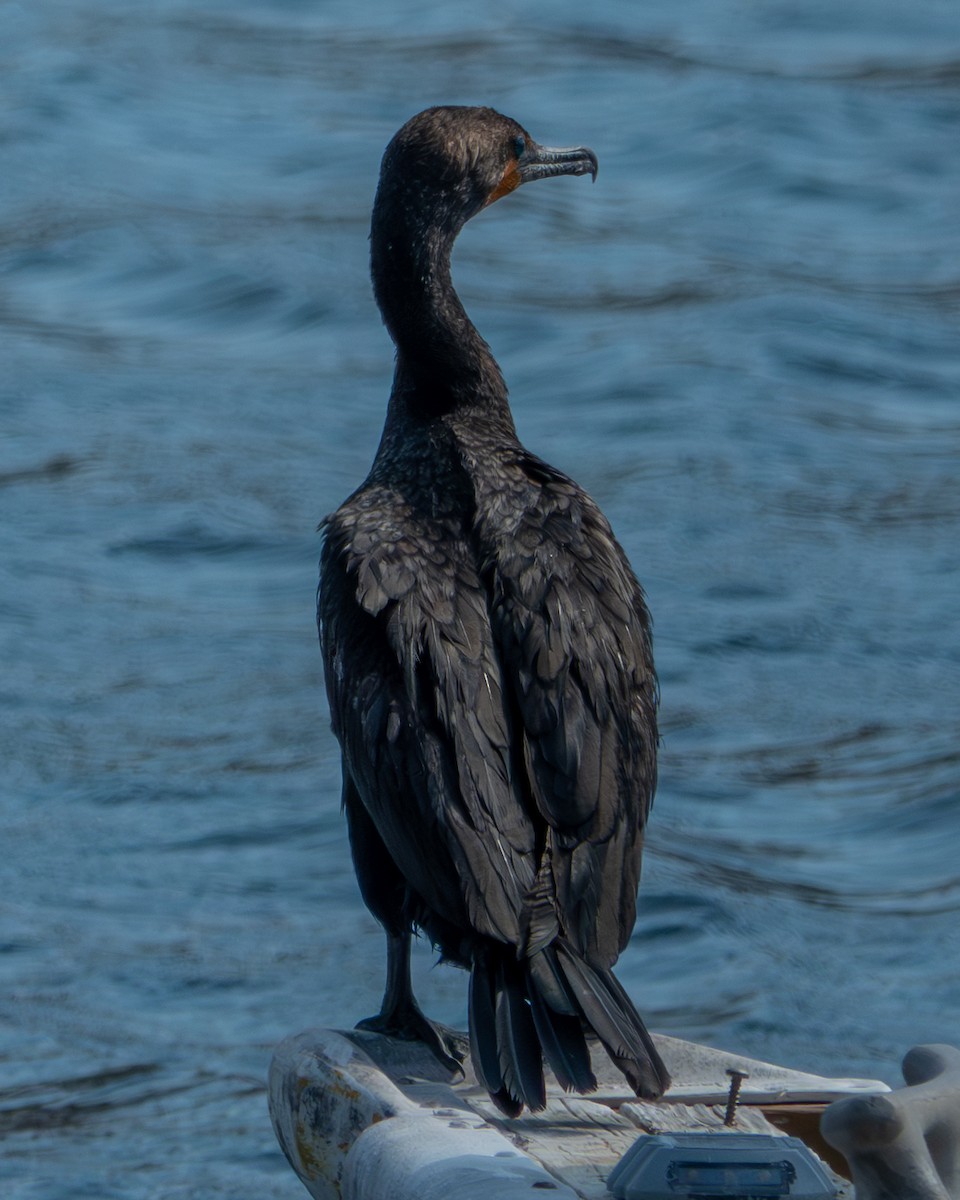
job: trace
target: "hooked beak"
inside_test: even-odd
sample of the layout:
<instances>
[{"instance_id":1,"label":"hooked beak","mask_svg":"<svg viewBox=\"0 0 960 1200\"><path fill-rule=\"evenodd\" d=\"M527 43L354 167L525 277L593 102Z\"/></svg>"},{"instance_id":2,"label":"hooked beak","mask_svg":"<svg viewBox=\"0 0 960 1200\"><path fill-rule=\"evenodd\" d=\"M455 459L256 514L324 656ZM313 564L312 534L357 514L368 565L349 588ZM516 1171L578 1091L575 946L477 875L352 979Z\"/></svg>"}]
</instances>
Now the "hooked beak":
<instances>
[{"instance_id":1,"label":"hooked beak","mask_svg":"<svg viewBox=\"0 0 960 1200\"><path fill-rule=\"evenodd\" d=\"M589 173L595 181L598 169L598 160L593 151L585 147L549 148L529 141L520 157L510 161L500 182L486 199L485 204L489 205L523 184L539 179L563 175L581 175Z\"/></svg>"},{"instance_id":2,"label":"hooked beak","mask_svg":"<svg viewBox=\"0 0 960 1200\"><path fill-rule=\"evenodd\" d=\"M562 175L583 175L589 173L595 181L598 170L598 161L594 152L586 147L553 148L540 146L534 143L529 143L517 163L519 182L523 184L539 179Z\"/></svg>"}]
</instances>

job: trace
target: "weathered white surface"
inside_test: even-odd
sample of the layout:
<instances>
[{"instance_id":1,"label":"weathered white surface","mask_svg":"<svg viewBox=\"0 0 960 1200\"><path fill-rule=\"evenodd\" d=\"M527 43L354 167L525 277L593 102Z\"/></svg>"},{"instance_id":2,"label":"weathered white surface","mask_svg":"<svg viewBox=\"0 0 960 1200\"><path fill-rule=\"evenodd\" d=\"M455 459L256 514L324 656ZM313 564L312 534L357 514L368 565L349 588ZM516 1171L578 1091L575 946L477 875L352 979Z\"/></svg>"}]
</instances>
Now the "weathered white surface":
<instances>
[{"instance_id":1,"label":"weathered white surface","mask_svg":"<svg viewBox=\"0 0 960 1200\"><path fill-rule=\"evenodd\" d=\"M946 1045L915 1046L903 1059L903 1074L908 1087L883 1095L836 1100L823 1114L820 1128L826 1141L844 1154L851 1168L858 1200L960 1200L960 1050Z\"/></svg>"},{"instance_id":2,"label":"weathered white surface","mask_svg":"<svg viewBox=\"0 0 960 1200\"><path fill-rule=\"evenodd\" d=\"M362 1130L401 1113L418 1112L418 1106L410 1100L363 1054L345 1037L333 1031L317 1029L286 1039L277 1049L271 1062L268 1083L270 1113L277 1138L289 1162L316 1200L333 1200L340 1196L340 1182L346 1154Z\"/></svg>"},{"instance_id":3,"label":"weathered white surface","mask_svg":"<svg viewBox=\"0 0 960 1200\"><path fill-rule=\"evenodd\" d=\"M580 1200L610 1200L605 1179L641 1134L655 1131L677 1132L684 1130L723 1132L723 1105L712 1108L702 1105L690 1106L636 1101L616 1109L594 1099L550 1091L545 1111L535 1114L526 1112L516 1119L505 1118L483 1093L470 1092L470 1107L542 1163L546 1164L554 1177L568 1185ZM743 1108L740 1112L735 1132L761 1132L779 1135L780 1131L766 1121L761 1111Z\"/></svg>"},{"instance_id":4,"label":"weathered white surface","mask_svg":"<svg viewBox=\"0 0 960 1200\"><path fill-rule=\"evenodd\" d=\"M737 1109L734 1123L729 1126L724 1124L726 1105L686 1104L662 1104L636 1100L621 1105L619 1112L630 1119L636 1130L651 1134L660 1133L694 1132L735 1133L759 1133L786 1136L783 1132L769 1122L760 1108L743 1105Z\"/></svg>"},{"instance_id":5,"label":"weathered white surface","mask_svg":"<svg viewBox=\"0 0 960 1200\"><path fill-rule=\"evenodd\" d=\"M794 1103L828 1101L841 1096L890 1091L886 1084L876 1080L852 1078L832 1078L794 1070L663 1035L654 1035L654 1040L673 1078L667 1097L672 1102L718 1104L726 1100L730 1084L727 1069L738 1069L747 1073L740 1091L741 1100L748 1103L789 1101ZM623 1080L605 1073L599 1095L608 1095L608 1080L627 1102L635 1100L631 1091L625 1090Z\"/></svg>"},{"instance_id":6,"label":"weathered white surface","mask_svg":"<svg viewBox=\"0 0 960 1200\"><path fill-rule=\"evenodd\" d=\"M543 1188L558 1200L577 1200L575 1193L557 1183L547 1171L465 1105L449 1086L436 1081L425 1085L419 1073L445 1073L426 1048L368 1034L358 1040L378 1047L398 1075L426 1105L407 1097L367 1054L344 1035L328 1030L312 1030L287 1039L276 1049L269 1073L269 1106L274 1128L284 1153L311 1195L318 1200L487 1200L530 1200L533 1188Z\"/></svg>"},{"instance_id":7,"label":"weathered white surface","mask_svg":"<svg viewBox=\"0 0 960 1200\"><path fill-rule=\"evenodd\" d=\"M335 1032L318 1028L287 1039L276 1051L270 1073L270 1110L277 1136L293 1168L315 1200L455 1200L530 1196L543 1189L558 1200L604 1200L609 1171L641 1133L690 1129L722 1131L730 1066L747 1071L736 1127L739 1131L777 1132L749 1102L754 1098L833 1097L851 1084L855 1094L886 1087L875 1081L837 1081L790 1070L665 1037L655 1038L676 1082L669 1096L680 1096L680 1102L650 1104L638 1102L600 1049L593 1056L601 1087L590 1097L569 1096L551 1085L545 1112L506 1119L477 1084L468 1065L463 1075L451 1076L423 1045L393 1040L368 1031Z\"/></svg>"},{"instance_id":8,"label":"weathered white surface","mask_svg":"<svg viewBox=\"0 0 960 1200\"><path fill-rule=\"evenodd\" d=\"M550 1091L546 1108L538 1114L524 1112L518 1119L505 1118L480 1089L471 1089L470 1106L539 1162L547 1164L553 1177L567 1185L580 1200L609 1200L605 1180L610 1170L636 1140L640 1131L625 1115L592 1099Z\"/></svg>"},{"instance_id":9,"label":"weathered white surface","mask_svg":"<svg viewBox=\"0 0 960 1200\"><path fill-rule=\"evenodd\" d=\"M343 1200L511 1200L530 1200L541 1189L554 1200L577 1200L577 1194L550 1176L543 1167L480 1119L470 1117L447 1115L435 1112L401 1115L374 1125L361 1134L346 1157L341 1184Z\"/></svg>"}]
</instances>

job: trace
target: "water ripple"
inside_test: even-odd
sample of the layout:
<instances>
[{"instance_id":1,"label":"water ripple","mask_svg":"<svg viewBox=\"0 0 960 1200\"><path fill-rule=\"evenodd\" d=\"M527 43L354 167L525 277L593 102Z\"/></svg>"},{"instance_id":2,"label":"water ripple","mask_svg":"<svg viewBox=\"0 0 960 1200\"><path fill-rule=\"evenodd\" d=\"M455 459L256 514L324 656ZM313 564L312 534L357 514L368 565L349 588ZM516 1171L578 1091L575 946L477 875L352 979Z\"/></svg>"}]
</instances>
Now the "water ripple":
<instances>
[{"instance_id":1,"label":"water ripple","mask_svg":"<svg viewBox=\"0 0 960 1200\"><path fill-rule=\"evenodd\" d=\"M0 58L7 98L0 130L1 373L0 752L4 761L0 878L7 927L0 953L5 1198L59 1200L68 1177L76 1194L141 1200L185 1194L259 1200L296 1191L265 1117L261 1084L272 1041L308 1025L348 1023L375 1007L382 987L383 937L361 904L339 811L339 756L325 711L314 620L318 523L365 475L378 443L393 354L370 294L368 223L380 154L399 122L430 102L489 102L521 119L538 138L589 142L602 160L596 187L571 180L522 192L470 224L453 265L465 303L504 366L523 440L595 493L637 566L653 607L663 694L663 767L635 933L617 968L660 1028L815 1070L881 1075L912 1042L953 1038L959 1015L960 664L957 314L960 288L957 24L954 6L931 0L880 9L872 2L625 4L537 0L520 18L504 9L331 0L325 5L54 0L6 7ZM425 1008L452 1024L464 1019L464 982L419 945L414 967Z\"/></svg>"}]
</instances>

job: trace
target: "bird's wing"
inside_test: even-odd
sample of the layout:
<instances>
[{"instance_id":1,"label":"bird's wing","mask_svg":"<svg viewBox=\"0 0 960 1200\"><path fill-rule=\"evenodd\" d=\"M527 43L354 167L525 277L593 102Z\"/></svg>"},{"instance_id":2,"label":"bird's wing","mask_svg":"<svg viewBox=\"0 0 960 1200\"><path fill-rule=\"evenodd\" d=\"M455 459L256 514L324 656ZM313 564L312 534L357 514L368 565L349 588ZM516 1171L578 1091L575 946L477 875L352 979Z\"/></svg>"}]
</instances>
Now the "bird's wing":
<instances>
[{"instance_id":1,"label":"bird's wing","mask_svg":"<svg viewBox=\"0 0 960 1200\"><path fill-rule=\"evenodd\" d=\"M412 511L397 494L373 488L357 494L326 523L318 606L326 681L334 729L342 747L345 767L399 870L427 905L451 923L516 945L523 896L534 880L534 825L518 796L510 734L485 593L469 549L453 524Z\"/></svg>"},{"instance_id":2,"label":"bird's wing","mask_svg":"<svg viewBox=\"0 0 960 1200\"><path fill-rule=\"evenodd\" d=\"M525 457L515 484L500 489L493 529L479 529L493 572L492 622L499 655L523 732L523 756L535 805L550 830L548 863L560 925L573 944L595 962L610 965L623 947L633 928L643 832L656 784L657 685L652 658L650 624L642 590L600 510L574 482L531 456ZM539 879L541 891L549 895L551 880Z\"/></svg>"}]
</instances>

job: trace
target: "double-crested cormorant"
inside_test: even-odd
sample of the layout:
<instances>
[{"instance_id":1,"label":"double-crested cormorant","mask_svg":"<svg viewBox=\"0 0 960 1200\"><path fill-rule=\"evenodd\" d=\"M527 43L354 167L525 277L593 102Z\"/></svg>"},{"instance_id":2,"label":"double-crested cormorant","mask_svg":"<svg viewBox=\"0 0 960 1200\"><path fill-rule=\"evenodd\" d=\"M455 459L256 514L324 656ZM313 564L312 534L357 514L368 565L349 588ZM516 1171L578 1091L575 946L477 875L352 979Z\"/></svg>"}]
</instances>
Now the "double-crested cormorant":
<instances>
[{"instance_id":1,"label":"double-crested cormorant","mask_svg":"<svg viewBox=\"0 0 960 1200\"><path fill-rule=\"evenodd\" d=\"M594 1033L639 1096L659 1098L670 1078L634 1006L610 969L632 934L644 828L655 788L657 688L644 595L603 514L577 484L527 451L517 439L501 371L452 288L449 261L454 240L467 220L522 183L562 175L597 174L597 159L590 149L540 147L518 123L488 108L434 107L415 116L396 134L385 152L372 218L372 274L376 298L398 354L383 437L368 479L326 522L318 609L332 723L343 752L343 800L361 892L389 938L387 984L381 1013L361 1025L428 1042L447 1063L458 1057L448 1031L427 1020L415 1001L408 972L411 930L423 929L445 959L469 969L470 1050L477 1077L507 1115L544 1106L543 1059L564 1087L585 1093L596 1086L585 1035Z\"/></svg>"}]
</instances>

